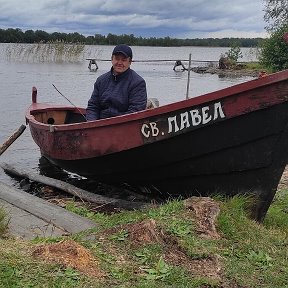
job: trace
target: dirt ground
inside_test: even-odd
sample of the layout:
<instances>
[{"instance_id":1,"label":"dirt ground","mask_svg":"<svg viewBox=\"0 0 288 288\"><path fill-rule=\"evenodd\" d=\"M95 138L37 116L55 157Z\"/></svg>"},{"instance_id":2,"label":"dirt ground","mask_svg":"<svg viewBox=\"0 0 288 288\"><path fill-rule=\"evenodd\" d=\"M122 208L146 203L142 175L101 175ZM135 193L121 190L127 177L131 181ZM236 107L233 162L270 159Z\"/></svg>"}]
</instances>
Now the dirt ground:
<instances>
[{"instance_id":1,"label":"dirt ground","mask_svg":"<svg viewBox=\"0 0 288 288\"><path fill-rule=\"evenodd\" d=\"M194 275L200 277L206 277L217 280L221 280L222 268L220 257L211 254L199 259L193 259L187 255L185 251L180 244L179 239L166 231L164 231L159 223L153 219L148 219L143 221L129 224L121 225L105 230L95 237L106 247L111 247L111 237L121 231L127 231L126 246L130 251L144 245L157 243L163 247L163 258L168 264L172 265L181 266ZM49 263L57 263L67 267L71 267L83 274L98 278L105 278L105 273L99 268L99 260L92 256L90 251L78 243L72 240L64 240L58 243L41 244L36 246L32 253L35 258L40 258ZM191 219L196 219L196 232L200 237L212 239L219 239L220 237L216 230L215 221L220 210L218 203L208 197L193 197L185 200L186 211L185 216ZM107 251L116 258L126 262L129 261L129 255L126 255L126 249L120 256L119 251ZM141 267L135 267L135 274L141 273Z\"/></svg>"},{"instance_id":2,"label":"dirt ground","mask_svg":"<svg viewBox=\"0 0 288 288\"><path fill-rule=\"evenodd\" d=\"M111 236L115 235L121 231L127 231L127 251L139 248L140 246L157 243L162 246L164 252L162 256L166 263L172 265L181 266L194 275L200 277L207 277L225 284L225 279L223 279L223 267L221 257L211 254L199 259L191 259L181 246L179 239L165 230L153 219L147 219L140 222L120 225L106 230L95 236L105 247L110 247ZM106 278L106 273L102 271L99 265L99 260L92 256L91 252L83 246L72 240L64 240L58 243L43 244L36 247L32 253L34 257L39 258L51 263L57 263L67 267L72 267L82 273L100 279ZM184 206L186 210L183 217L193 220L195 224L195 231L199 237L207 239L221 239L221 235L217 232L216 221L217 217L220 212L220 208L218 203L209 197L192 197L184 200ZM111 249L110 254L120 261L130 261L128 255L124 250L120 256L119 251ZM288 165L282 176L278 189L280 189L288 186ZM141 267L136 265L135 270L135 274L141 274Z\"/></svg>"},{"instance_id":3,"label":"dirt ground","mask_svg":"<svg viewBox=\"0 0 288 288\"><path fill-rule=\"evenodd\" d=\"M35 258L41 258L45 261L51 263L55 263L63 265L64 267L68 267L73 268L77 270L81 273L91 276L99 278L104 276L104 274L99 267L98 262L92 255L89 250L83 247L83 246L72 240L64 240L57 243L47 244L43 244L36 247L32 254Z\"/></svg>"}]
</instances>

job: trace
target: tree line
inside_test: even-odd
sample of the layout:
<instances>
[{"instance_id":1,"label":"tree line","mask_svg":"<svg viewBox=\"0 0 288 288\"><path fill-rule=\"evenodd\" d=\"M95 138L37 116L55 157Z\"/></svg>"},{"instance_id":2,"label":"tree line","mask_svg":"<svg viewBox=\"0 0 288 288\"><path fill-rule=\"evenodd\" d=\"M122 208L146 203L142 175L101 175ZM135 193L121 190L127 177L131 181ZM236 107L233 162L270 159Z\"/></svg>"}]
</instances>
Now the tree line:
<instances>
[{"instance_id":1,"label":"tree line","mask_svg":"<svg viewBox=\"0 0 288 288\"><path fill-rule=\"evenodd\" d=\"M20 28L15 28L17 29L10 28L6 29L0 29L0 43L46 43L60 41L67 43L81 43L87 45L116 45L122 43L133 46L162 46L167 47L176 46L188 46L223 47L230 47L236 43L239 47L259 47L264 39L260 38L212 38L180 39L167 37L161 38L152 37L148 38L134 36L134 34L126 35L128 34L117 35L109 33L107 36L99 34L95 34L94 36L85 36L77 32L71 33L65 33L55 32L51 33L41 30L27 30L23 32Z\"/></svg>"}]
</instances>

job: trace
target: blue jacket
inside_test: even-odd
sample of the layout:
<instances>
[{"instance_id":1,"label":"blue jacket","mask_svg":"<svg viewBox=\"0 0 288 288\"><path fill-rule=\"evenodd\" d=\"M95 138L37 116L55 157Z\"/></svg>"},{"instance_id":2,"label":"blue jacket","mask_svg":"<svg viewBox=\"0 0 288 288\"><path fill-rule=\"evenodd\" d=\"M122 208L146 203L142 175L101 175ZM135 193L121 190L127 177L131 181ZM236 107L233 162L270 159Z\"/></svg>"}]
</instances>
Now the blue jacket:
<instances>
[{"instance_id":1,"label":"blue jacket","mask_svg":"<svg viewBox=\"0 0 288 288\"><path fill-rule=\"evenodd\" d=\"M86 111L86 117L88 121L112 117L143 110L146 108L147 100L146 84L144 79L133 70L129 68L125 72L118 75L113 75L113 71L112 67L110 71L98 77L94 85L94 89L90 99L89 99Z\"/></svg>"}]
</instances>

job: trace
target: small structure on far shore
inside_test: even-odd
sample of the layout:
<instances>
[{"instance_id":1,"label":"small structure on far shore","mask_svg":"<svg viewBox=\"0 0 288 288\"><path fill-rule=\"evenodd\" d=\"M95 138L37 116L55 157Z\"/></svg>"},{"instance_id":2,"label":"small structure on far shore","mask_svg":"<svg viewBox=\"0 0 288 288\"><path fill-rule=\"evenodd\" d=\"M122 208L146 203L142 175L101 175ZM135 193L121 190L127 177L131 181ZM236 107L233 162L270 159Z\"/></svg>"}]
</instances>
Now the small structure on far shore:
<instances>
[{"instance_id":1,"label":"small structure on far shore","mask_svg":"<svg viewBox=\"0 0 288 288\"><path fill-rule=\"evenodd\" d=\"M181 68L182 71L187 71L188 70L184 65L181 60L176 60L175 64L174 65L173 70L176 71L176 67L181 66L182 66L182 70Z\"/></svg>"},{"instance_id":2,"label":"small structure on far shore","mask_svg":"<svg viewBox=\"0 0 288 288\"><path fill-rule=\"evenodd\" d=\"M99 67L98 66L95 58L89 58L85 60L89 60L88 68L91 72L96 71L97 71Z\"/></svg>"}]
</instances>

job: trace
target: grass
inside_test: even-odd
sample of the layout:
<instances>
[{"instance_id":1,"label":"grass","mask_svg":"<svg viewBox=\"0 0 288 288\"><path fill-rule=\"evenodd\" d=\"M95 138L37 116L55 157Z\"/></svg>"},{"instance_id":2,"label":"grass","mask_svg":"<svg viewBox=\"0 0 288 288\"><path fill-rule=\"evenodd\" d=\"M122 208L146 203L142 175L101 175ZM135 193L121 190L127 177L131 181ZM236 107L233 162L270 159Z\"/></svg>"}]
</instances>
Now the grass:
<instances>
[{"instance_id":1,"label":"grass","mask_svg":"<svg viewBox=\"0 0 288 288\"><path fill-rule=\"evenodd\" d=\"M7 216L3 208L0 207L0 238L4 238L3 237L7 231L7 227L8 223Z\"/></svg>"},{"instance_id":2,"label":"grass","mask_svg":"<svg viewBox=\"0 0 288 288\"><path fill-rule=\"evenodd\" d=\"M245 65L245 69L254 70L260 71L261 70L267 70L258 62L246 62Z\"/></svg>"},{"instance_id":3,"label":"grass","mask_svg":"<svg viewBox=\"0 0 288 288\"><path fill-rule=\"evenodd\" d=\"M244 66L243 68L248 70L255 71L259 72L264 71L268 74L269 74L273 73L272 69L269 69L271 68L265 66L259 62L245 62Z\"/></svg>"},{"instance_id":4,"label":"grass","mask_svg":"<svg viewBox=\"0 0 288 288\"><path fill-rule=\"evenodd\" d=\"M235 197L231 199L215 199L220 205L220 213L217 218L217 231L221 238L211 239L200 237L197 229L195 220L184 206L183 201L172 201L158 208L149 209L142 211L127 211L110 215L92 212L83 207L79 207L71 203L67 205L67 209L89 218L98 223L97 229L69 237L74 241L82 245L98 262L102 277L94 277L75 268L63 264L46 262L40 258L33 256L33 252L38 245L56 243L64 239L39 239L29 242L10 239L0 239L0 287L150 287L267 287L287 287L288 271L288 212L288 189L283 189L279 191L262 225L246 217L246 208L248 199L243 197ZM210 277L215 272L216 277ZM201 269L197 270L197 264ZM141 229L145 226L146 230Z\"/></svg>"},{"instance_id":5,"label":"grass","mask_svg":"<svg viewBox=\"0 0 288 288\"><path fill-rule=\"evenodd\" d=\"M81 43L67 43L63 41L53 41L55 42L28 44L16 44L14 43L7 46L5 51L6 59L9 61L23 61L35 63L52 62L56 63L69 62L75 62L82 61L83 56L83 52L85 48L85 45Z\"/></svg>"}]
</instances>

